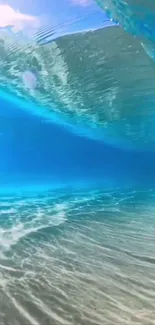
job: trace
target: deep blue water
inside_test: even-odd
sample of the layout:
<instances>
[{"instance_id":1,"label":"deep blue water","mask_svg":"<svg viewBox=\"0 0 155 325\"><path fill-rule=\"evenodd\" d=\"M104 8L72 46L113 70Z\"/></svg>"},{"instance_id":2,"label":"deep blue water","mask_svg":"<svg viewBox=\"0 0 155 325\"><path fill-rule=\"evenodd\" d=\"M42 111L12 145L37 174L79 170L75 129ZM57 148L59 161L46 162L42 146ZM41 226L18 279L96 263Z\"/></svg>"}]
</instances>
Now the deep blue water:
<instances>
[{"instance_id":1,"label":"deep blue water","mask_svg":"<svg viewBox=\"0 0 155 325\"><path fill-rule=\"evenodd\" d=\"M96 186L100 185L104 188L125 187L138 186L136 187L147 186L153 186L155 179L155 152L140 152L117 149L107 145L102 142L96 141L83 136L78 136L63 127L30 114L22 109L3 100L1 101L0 126L0 188L6 187L43 186L51 188L65 186L85 186L89 185Z\"/></svg>"}]
</instances>

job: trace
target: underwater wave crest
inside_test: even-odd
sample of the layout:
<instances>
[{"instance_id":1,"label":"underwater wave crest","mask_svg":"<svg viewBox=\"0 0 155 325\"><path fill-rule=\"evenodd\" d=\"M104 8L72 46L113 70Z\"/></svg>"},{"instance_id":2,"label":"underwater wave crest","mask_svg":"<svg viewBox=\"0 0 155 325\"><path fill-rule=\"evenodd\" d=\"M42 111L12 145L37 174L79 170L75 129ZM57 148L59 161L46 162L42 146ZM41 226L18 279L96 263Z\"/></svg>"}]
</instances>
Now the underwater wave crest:
<instances>
[{"instance_id":1,"label":"underwater wave crest","mask_svg":"<svg viewBox=\"0 0 155 325\"><path fill-rule=\"evenodd\" d=\"M153 0L147 0L149 1L141 0L97 0L97 3L103 8L104 8L110 17L121 24L125 29L126 30L135 35L143 39L147 39L153 41L154 43L155 39L155 4Z\"/></svg>"},{"instance_id":2,"label":"underwater wave crest","mask_svg":"<svg viewBox=\"0 0 155 325\"><path fill-rule=\"evenodd\" d=\"M124 27L125 31L130 33L140 39L143 47L148 55L155 61L155 4L154 0L145 1L145 0L116 0L96 0L100 7L105 10L109 17L117 23Z\"/></svg>"},{"instance_id":3,"label":"underwater wave crest","mask_svg":"<svg viewBox=\"0 0 155 325\"><path fill-rule=\"evenodd\" d=\"M155 99L154 93L155 85L154 74L155 76L155 67L153 63L145 53L139 41L134 39L117 26L97 30L71 34L54 39L49 44L43 45L38 44L34 39L30 39L19 38L10 34L5 30L0 32L0 76L1 90L7 92L6 99L9 93L28 103L27 106L32 107L42 116L46 111L48 118L67 125L75 132L86 135L95 139L99 139L116 146L128 148L153 149L155 140L155 133L154 129L155 121L154 107Z\"/></svg>"}]
</instances>

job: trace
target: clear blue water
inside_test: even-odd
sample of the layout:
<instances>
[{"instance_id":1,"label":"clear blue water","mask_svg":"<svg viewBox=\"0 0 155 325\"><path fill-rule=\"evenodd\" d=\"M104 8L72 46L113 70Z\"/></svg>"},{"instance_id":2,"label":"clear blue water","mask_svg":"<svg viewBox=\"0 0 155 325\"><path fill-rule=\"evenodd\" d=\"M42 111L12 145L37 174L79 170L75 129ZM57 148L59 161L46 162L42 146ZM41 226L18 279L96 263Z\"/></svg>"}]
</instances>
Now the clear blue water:
<instances>
[{"instance_id":1,"label":"clear blue water","mask_svg":"<svg viewBox=\"0 0 155 325\"><path fill-rule=\"evenodd\" d=\"M119 7L113 0L99 3L115 21L110 21L97 6L81 7L79 20L75 18L71 7L72 20L61 25L55 24L54 28L40 29L35 37L13 32L11 26L0 29L0 230L0 324L5 325L54 325L90 325L133 324L151 325L155 324L155 161L155 116L154 111L155 67L153 57L153 35L150 30L154 26L149 14L144 19L151 27L143 25L143 38L142 34L142 22L131 1L119 1ZM148 12L154 13L154 7L148 2ZM142 0L141 8L146 9ZM115 24L116 18L119 22L119 26ZM43 10L43 4L37 10ZM105 4L111 6L105 9Z\"/></svg>"},{"instance_id":2,"label":"clear blue water","mask_svg":"<svg viewBox=\"0 0 155 325\"><path fill-rule=\"evenodd\" d=\"M105 191L101 189L95 190L87 190L63 190L45 191L41 193L2 195L0 201L1 224L0 229L0 272L1 300L0 316L2 324L86 324L103 324L103 319L106 324L154 324L154 313L155 301L154 284L155 278L154 233L155 221L154 217L155 207L154 201L155 195L155 190L125 190Z\"/></svg>"}]
</instances>

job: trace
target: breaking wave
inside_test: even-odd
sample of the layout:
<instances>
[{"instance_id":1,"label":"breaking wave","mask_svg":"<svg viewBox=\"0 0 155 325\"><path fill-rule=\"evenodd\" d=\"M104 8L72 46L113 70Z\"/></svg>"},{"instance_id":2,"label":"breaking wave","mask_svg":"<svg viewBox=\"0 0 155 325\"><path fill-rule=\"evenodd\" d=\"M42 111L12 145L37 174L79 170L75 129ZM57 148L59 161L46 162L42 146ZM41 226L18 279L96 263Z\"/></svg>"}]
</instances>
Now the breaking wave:
<instances>
[{"instance_id":1,"label":"breaking wave","mask_svg":"<svg viewBox=\"0 0 155 325\"><path fill-rule=\"evenodd\" d=\"M79 134L85 135L120 147L142 149L153 149L155 138L155 121L154 108L155 98L154 94L155 84L154 76L155 72L155 67L153 63L145 53L140 41L136 40L117 26L113 26L97 30L71 34L53 39L50 43L40 45L35 39L19 38L6 30L0 31L0 72L1 96L14 102L21 107L28 109L48 120L52 119L57 123L63 124Z\"/></svg>"}]
</instances>

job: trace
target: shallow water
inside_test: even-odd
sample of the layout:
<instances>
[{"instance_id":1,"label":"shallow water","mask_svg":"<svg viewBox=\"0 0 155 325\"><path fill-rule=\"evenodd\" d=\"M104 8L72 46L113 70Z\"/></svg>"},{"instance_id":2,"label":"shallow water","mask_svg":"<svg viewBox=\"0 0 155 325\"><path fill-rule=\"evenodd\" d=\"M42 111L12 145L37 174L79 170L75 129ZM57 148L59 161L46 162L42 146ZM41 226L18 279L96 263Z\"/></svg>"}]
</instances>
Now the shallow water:
<instances>
[{"instance_id":1,"label":"shallow water","mask_svg":"<svg viewBox=\"0 0 155 325\"><path fill-rule=\"evenodd\" d=\"M155 196L155 190L139 191L135 189L129 190L106 191L98 190L77 191L73 190L49 192L29 195L7 196L1 196L0 205L0 213L1 217L0 228L1 239L0 246L0 287L1 291L0 304L0 323L5 325L28 324L89 324L93 325L106 324L155 324L155 242L154 234L155 224L154 214L155 210L154 200Z\"/></svg>"}]
</instances>

